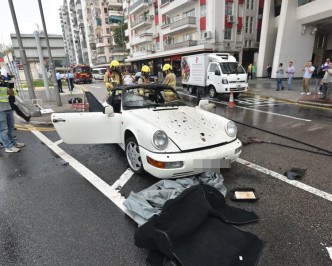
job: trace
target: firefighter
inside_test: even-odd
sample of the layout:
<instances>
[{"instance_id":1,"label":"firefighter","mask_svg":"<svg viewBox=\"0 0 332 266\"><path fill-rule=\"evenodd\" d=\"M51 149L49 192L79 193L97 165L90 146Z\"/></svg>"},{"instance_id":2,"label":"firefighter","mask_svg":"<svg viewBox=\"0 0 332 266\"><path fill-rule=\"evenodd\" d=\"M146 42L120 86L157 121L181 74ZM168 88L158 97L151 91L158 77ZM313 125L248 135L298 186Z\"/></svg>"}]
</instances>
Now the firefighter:
<instances>
[{"instance_id":1,"label":"firefighter","mask_svg":"<svg viewBox=\"0 0 332 266\"><path fill-rule=\"evenodd\" d=\"M176 77L174 73L173 74L173 69L171 65L169 64L165 64L163 67L163 73L164 71L166 75L165 79L162 84L170 86L174 88L175 91L176 89Z\"/></svg>"},{"instance_id":2,"label":"firefighter","mask_svg":"<svg viewBox=\"0 0 332 266\"><path fill-rule=\"evenodd\" d=\"M148 84L152 83L150 81L150 70L149 66L145 65L143 65L141 71L141 76L138 80L138 84Z\"/></svg>"},{"instance_id":3,"label":"firefighter","mask_svg":"<svg viewBox=\"0 0 332 266\"><path fill-rule=\"evenodd\" d=\"M104 82L108 92L109 92L110 95L115 85L116 86L123 85L123 80L122 75L120 69L120 64L117 60L113 60L110 64L110 68L108 69L107 70L104 76Z\"/></svg>"}]
</instances>

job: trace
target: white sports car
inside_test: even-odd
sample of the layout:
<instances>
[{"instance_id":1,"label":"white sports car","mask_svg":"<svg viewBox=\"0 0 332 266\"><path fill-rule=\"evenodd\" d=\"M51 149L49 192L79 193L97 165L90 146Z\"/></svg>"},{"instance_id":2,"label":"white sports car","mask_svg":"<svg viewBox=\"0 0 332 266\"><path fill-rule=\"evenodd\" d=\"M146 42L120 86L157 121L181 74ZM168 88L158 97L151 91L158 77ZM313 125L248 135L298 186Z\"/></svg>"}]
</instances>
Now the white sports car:
<instances>
[{"instance_id":1,"label":"white sports car","mask_svg":"<svg viewBox=\"0 0 332 266\"><path fill-rule=\"evenodd\" d=\"M177 92L168 86L158 85L133 85L119 87L113 90L113 94L108 100L109 106L96 108L93 112L71 113L52 113L52 120L57 131L65 143L72 144L95 144L110 143L119 144L126 153L126 157L131 169L136 173L141 173L145 171L158 178L177 178L197 174L225 166L225 162L229 164L240 156L242 143L237 139L237 129L235 124L230 120L197 107L187 106Z\"/></svg>"}]
</instances>

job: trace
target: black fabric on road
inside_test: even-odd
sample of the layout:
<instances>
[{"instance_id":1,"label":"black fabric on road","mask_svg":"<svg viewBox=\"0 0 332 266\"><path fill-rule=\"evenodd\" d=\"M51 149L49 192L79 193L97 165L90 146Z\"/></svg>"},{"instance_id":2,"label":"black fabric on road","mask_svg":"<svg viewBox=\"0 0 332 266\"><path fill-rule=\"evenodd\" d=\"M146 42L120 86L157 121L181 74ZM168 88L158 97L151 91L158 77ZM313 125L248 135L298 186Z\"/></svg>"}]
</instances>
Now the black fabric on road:
<instances>
[{"instance_id":1,"label":"black fabric on road","mask_svg":"<svg viewBox=\"0 0 332 266\"><path fill-rule=\"evenodd\" d=\"M184 266L219 265L256 265L264 243L256 236L251 233L243 231L230 224L241 224L258 221L258 217L255 213L232 207L226 205L223 195L216 189L207 185L197 185L186 190L177 198L166 202L160 216L155 216L137 230L135 234L135 244L139 247L151 250L158 250L165 256L171 259L176 260ZM152 252L153 258L148 258L148 263L157 262L153 265L163 265L158 263L164 259L156 259L158 253Z\"/></svg>"},{"instance_id":2,"label":"black fabric on road","mask_svg":"<svg viewBox=\"0 0 332 266\"><path fill-rule=\"evenodd\" d=\"M307 169L293 168L289 171L287 171L284 173L284 177L285 176L289 179L294 180L303 176L304 176L305 173Z\"/></svg>"}]
</instances>

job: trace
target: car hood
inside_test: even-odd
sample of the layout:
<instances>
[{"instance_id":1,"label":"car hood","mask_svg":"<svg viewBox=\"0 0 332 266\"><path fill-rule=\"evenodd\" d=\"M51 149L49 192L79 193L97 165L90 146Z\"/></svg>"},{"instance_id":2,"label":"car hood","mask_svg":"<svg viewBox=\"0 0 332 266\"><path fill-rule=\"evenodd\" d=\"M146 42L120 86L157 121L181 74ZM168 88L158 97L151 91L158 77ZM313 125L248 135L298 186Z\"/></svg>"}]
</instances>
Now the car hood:
<instances>
[{"instance_id":1,"label":"car hood","mask_svg":"<svg viewBox=\"0 0 332 266\"><path fill-rule=\"evenodd\" d=\"M183 151L211 146L231 141L235 139L228 136L225 131L225 125L229 120L220 116L207 112L197 108L185 106L175 107L140 109L136 109L133 114L143 119L148 123L153 124L165 132L170 139Z\"/></svg>"}]
</instances>

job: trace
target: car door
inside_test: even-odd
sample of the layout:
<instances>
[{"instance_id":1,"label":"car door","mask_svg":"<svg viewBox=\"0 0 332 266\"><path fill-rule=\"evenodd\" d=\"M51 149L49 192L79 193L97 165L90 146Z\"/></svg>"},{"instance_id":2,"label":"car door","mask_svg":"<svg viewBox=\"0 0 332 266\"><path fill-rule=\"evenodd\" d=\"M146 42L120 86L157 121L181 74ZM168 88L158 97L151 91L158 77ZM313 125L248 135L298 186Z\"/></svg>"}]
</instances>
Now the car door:
<instances>
[{"instance_id":1,"label":"car door","mask_svg":"<svg viewBox=\"0 0 332 266\"><path fill-rule=\"evenodd\" d=\"M58 133L64 142L70 144L90 144L121 143L121 118L122 114L114 113L110 116L101 112L89 112L85 113L81 112L82 113L53 113L51 117L53 123Z\"/></svg>"},{"instance_id":2,"label":"car door","mask_svg":"<svg viewBox=\"0 0 332 266\"><path fill-rule=\"evenodd\" d=\"M217 63L212 63L214 62L210 63L208 71L208 78L207 76L208 81L208 85L210 84L214 86L218 93L218 89L220 86L221 80L220 75L221 74L217 75L215 73L216 70L219 70L219 74L220 72L220 70Z\"/></svg>"}]
</instances>

